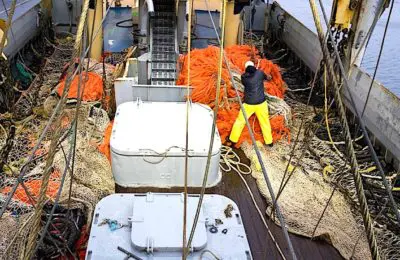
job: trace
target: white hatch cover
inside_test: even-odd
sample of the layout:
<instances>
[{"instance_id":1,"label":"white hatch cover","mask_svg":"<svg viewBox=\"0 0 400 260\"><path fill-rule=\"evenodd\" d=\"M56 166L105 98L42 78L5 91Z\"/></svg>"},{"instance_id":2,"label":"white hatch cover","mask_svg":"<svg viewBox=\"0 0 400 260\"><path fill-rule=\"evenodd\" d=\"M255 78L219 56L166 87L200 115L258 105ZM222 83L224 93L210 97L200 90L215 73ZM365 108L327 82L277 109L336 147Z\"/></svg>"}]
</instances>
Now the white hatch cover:
<instances>
[{"instance_id":1,"label":"white hatch cover","mask_svg":"<svg viewBox=\"0 0 400 260\"><path fill-rule=\"evenodd\" d=\"M184 156L184 152L186 136L186 103L178 102L149 102L138 101L124 103L118 106L114 122L110 144L112 151L118 154L124 155L171 156ZM208 107L204 105L191 102L189 112L189 156L207 156L209 145L213 121L213 111ZM218 153L222 142L216 129L212 154L214 155Z\"/></svg>"},{"instance_id":2,"label":"white hatch cover","mask_svg":"<svg viewBox=\"0 0 400 260\"><path fill-rule=\"evenodd\" d=\"M134 199L132 222L131 240L135 248L139 250L146 250L162 252L175 251L182 251L183 210L184 200L183 194L180 196L164 194L162 195L149 193L146 195L140 196L136 195ZM202 210L201 211L192 244L192 250L199 251L206 247L207 243L207 232ZM197 207L199 196L189 196L187 206L187 237L189 237L195 214Z\"/></svg>"}]
</instances>

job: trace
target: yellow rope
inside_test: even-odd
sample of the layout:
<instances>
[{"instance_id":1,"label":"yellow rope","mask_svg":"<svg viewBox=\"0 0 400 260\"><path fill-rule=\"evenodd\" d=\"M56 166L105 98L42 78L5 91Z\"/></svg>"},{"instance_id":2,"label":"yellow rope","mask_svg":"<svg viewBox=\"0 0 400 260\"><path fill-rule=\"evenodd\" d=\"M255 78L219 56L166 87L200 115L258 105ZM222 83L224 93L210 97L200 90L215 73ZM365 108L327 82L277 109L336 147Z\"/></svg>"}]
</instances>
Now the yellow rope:
<instances>
[{"instance_id":1,"label":"yellow rope","mask_svg":"<svg viewBox=\"0 0 400 260\"><path fill-rule=\"evenodd\" d=\"M342 157L342 153L339 151L334 142L331 135L328 118L328 108L327 89L327 69L325 64L324 75L324 108L325 118L325 122L330 143L339 156Z\"/></svg>"},{"instance_id":2,"label":"yellow rope","mask_svg":"<svg viewBox=\"0 0 400 260\"><path fill-rule=\"evenodd\" d=\"M345 109L342 99L339 86L333 64L326 43L325 36L320 19L319 12L315 0L309 0L310 6L312 11L313 17L325 62L329 71L329 77L334 87L334 92L337 108L339 112L341 121L345 134L346 147L348 154L348 160L350 164L356 189L361 213L368 241L371 251L372 258L377 260L380 259L379 250L377 243L372 221L364 191L362 180L359 172L359 168L352 141L349 127L346 116ZM341 71L343 73L343 68L340 60L337 56ZM347 86L347 78L343 78ZM337 52L336 45L335 47L335 54Z\"/></svg>"}]
</instances>

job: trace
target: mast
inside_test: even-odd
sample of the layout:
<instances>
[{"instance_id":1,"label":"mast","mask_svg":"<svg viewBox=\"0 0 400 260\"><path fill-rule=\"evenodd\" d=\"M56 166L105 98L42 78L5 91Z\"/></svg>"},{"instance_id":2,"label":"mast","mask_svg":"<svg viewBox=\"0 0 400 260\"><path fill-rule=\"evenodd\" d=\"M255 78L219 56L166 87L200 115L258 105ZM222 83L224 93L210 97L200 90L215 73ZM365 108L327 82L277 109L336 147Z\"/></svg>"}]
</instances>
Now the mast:
<instances>
[{"instance_id":1,"label":"mast","mask_svg":"<svg viewBox=\"0 0 400 260\"><path fill-rule=\"evenodd\" d=\"M335 0L333 4L331 19L331 29L337 38L339 48L342 52L342 58L344 65L347 70L353 65L360 66L370 37L380 16L391 0Z\"/></svg>"},{"instance_id":2,"label":"mast","mask_svg":"<svg viewBox=\"0 0 400 260\"><path fill-rule=\"evenodd\" d=\"M44 14L45 12L47 16L50 17L52 16L52 0L42 0L40 5L42 10L43 10Z\"/></svg>"},{"instance_id":3,"label":"mast","mask_svg":"<svg viewBox=\"0 0 400 260\"><path fill-rule=\"evenodd\" d=\"M223 47L228 47L237 44L237 40L239 27L240 19L240 14L234 14L234 9L235 1L229 1L227 2L226 11L226 17L227 21L229 21L226 25L225 33L224 38L225 36L225 46Z\"/></svg>"},{"instance_id":4,"label":"mast","mask_svg":"<svg viewBox=\"0 0 400 260\"><path fill-rule=\"evenodd\" d=\"M87 25L88 27L88 31L89 47L92 42L89 54L89 57L98 61L102 60L101 59L103 43L102 21L103 17L103 0L91 0L89 4L88 21Z\"/></svg>"}]
</instances>

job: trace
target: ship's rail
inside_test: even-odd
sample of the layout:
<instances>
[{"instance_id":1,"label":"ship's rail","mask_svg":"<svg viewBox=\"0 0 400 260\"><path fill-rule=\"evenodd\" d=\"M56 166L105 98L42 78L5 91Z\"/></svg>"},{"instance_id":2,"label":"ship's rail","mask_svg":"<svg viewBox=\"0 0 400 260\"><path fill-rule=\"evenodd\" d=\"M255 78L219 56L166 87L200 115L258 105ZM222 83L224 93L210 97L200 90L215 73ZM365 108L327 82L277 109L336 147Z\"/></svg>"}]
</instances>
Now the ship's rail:
<instances>
[{"instance_id":1,"label":"ship's rail","mask_svg":"<svg viewBox=\"0 0 400 260\"><path fill-rule=\"evenodd\" d=\"M38 13L40 8L40 0L34 0L30 1L17 1L17 5L15 11L11 28L8 32L8 45L5 47L4 52L8 58L10 58L17 54L19 50L23 48L37 33L39 29L37 22ZM7 12L3 6L4 5L0 4L0 19L7 20L10 5L11 5L10 1L6 1Z\"/></svg>"},{"instance_id":2,"label":"ship's rail","mask_svg":"<svg viewBox=\"0 0 400 260\"><path fill-rule=\"evenodd\" d=\"M372 88L368 103L366 107L363 119L373 141L375 146L380 149L385 158L386 162L393 164L396 170L400 170L400 98L398 97L380 83L375 81ZM289 49L313 72L316 72L322 56L320 45L316 34L291 15L275 2L274 2L271 9L270 28L277 37L286 44ZM365 103L368 91L372 78L360 68L353 66L351 70L351 74L349 78L350 89L355 99L356 109L362 110ZM343 88L342 92L344 98L344 102L349 111L354 114L354 109L351 104L347 90Z\"/></svg>"}]
</instances>

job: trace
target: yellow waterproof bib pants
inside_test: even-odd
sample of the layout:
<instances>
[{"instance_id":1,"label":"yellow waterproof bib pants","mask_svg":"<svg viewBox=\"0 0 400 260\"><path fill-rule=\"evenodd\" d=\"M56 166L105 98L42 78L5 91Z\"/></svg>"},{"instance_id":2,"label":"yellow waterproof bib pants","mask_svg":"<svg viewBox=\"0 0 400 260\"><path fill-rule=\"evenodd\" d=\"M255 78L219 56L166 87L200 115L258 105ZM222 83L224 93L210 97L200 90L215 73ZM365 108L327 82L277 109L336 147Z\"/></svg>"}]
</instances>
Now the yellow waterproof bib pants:
<instances>
[{"instance_id":1,"label":"yellow waterproof bib pants","mask_svg":"<svg viewBox=\"0 0 400 260\"><path fill-rule=\"evenodd\" d=\"M273 140L272 139L272 135L270 123L269 118L269 113L268 106L266 100L262 103L257 105L252 105L244 103L243 104L246 114L248 118L255 113L260 124L265 143L266 144L271 144ZM230 136L231 141L236 143L239 139L246 122L242 112L242 110L240 110L239 114L233 126Z\"/></svg>"}]
</instances>

